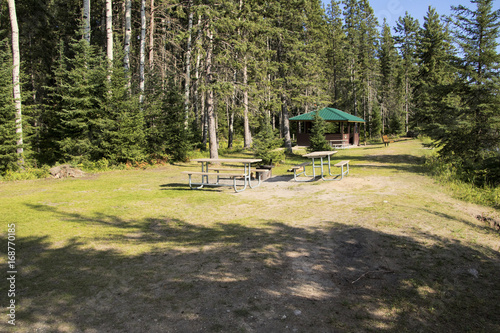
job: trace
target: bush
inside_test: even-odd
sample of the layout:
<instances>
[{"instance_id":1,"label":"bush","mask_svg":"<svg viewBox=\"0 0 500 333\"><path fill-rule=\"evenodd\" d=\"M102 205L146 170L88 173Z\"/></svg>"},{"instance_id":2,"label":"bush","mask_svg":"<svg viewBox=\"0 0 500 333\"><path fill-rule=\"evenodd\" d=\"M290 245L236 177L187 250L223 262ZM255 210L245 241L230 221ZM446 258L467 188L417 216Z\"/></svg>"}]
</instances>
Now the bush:
<instances>
[{"instance_id":1,"label":"bush","mask_svg":"<svg viewBox=\"0 0 500 333\"><path fill-rule=\"evenodd\" d=\"M46 178L50 175L49 171L50 167L45 165L43 167L39 168L26 167L24 170L16 171L8 170L0 179L0 180L5 181L11 181L28 180Z\"/></svg>"},{"instance_id":2,"label":"bush","mask_svg":"<svg viewBox=\"0 0 500 333\"><path fill-rule=\"evenodd\" d=\"M314 115L313 125L312 126L310 140L310 146L309 151L329 151L332 149L325 137L326 129L326 122L316 112Z\"/></svg>"},{"instance_id":3,"label":"bush","mask_svg":"<svg viewBox=\"0 0 500 333\"><path fill-rule=\"evenodd\" d=\"M261 119L260 130L256 136L254 137L253 148L256 157L262 159L264 164L269 164L273 161L277 163L285 159L284 151L277 149L283 145L283 140L277 137L278 136L274 133L271 125L268 116Z\"/></svg>"}]
</instances>

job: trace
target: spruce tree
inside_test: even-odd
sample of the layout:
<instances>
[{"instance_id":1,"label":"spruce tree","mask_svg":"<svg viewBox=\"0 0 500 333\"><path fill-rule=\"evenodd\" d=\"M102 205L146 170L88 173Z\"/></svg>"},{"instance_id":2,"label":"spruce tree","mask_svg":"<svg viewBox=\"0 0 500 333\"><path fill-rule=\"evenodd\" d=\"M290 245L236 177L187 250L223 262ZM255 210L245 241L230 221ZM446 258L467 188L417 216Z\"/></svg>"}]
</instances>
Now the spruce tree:
<instances>
[{"instance_id":1,"label":"spruce tree","mask_svg":"<svg viewBox=\"0 0 500 333\"><path fill-rule=\"evenodd\" d=\"M473 9L462 6L452 7L454 31L462 56L459 66L460 81L459 86L462 99L462 109L459 115L461 121L454 126L447 137L443 138L444 146L442 153L450 157L461 160L465 168L476 174L481 182L500 183L500 155L498 151L500 144L500 56L497 51L498 44L497 39L500 33L500 10L493 10L493 0L472 0L471 3L477 6ZM491 169L490 165L496 165L495 170ZM464 143L463 137L468 138Z\"/></svg>"},{"instance_id":2,"label":"spruce tree","mask_svg":"<svg viewBox=\"0 0 500 333\"><path fill-rule=\"evenodd\" d=\"M393 38L391 34L390 28L385 20L384 21L380 48L381 88L382 111L383 123L387 128L383 128L384 133L400 134L402 125L397 123L401 121L401 113L399 101L400 95L397 88L398 84L397 80L398 70L400 64L400 60L395 47Z\"/></svg>"},{"instance_id":3,"label":"spruce tree","mask_svg":"<svg viewBox=\"0 0 500 333\"><path fill-rule=\"evenodd\" d=\"M140 161L145 159L145 150L146 144L144 114L140 107L138 95L129 94L128 81L124 67L120 65L123 61L123 53L122 49L118 43L115 53L113 70L112 71L104 105L103 113L102 132L103 130L102 140L99 144L100 153L103 157L119 163L130 161L131 162Z\"/></svg>"},{"instance_id":4,"label":"spruce tree","mask_svg":"<svg viewBox=\"0 0 500 333\"><path fill-rule=\"evenodd\" d=\"M402 58L402 63L404 91L405 132L409 132L409 120L413 110L413 97L414 79L418 70L416 52L416 46L419 28L418 20L415 19L406 12L404 17L399 17L395 29L396 34L395 39L400 54Z\"/></svg>"},{"instance_id":5,"label":"spruce tree","mask_svg":"<svg viewBox=\"0 0 500 333\"><path fill-rule=\"evenodd\" d=\"M103 129L107 126L106 115L103 111L103 105L104 97L107 92L106 80L107 72L107 63L102 55L84 39L72 43L69 48L70 56L65 56L63 51L60 52L60 57L56 63L55 76L55 85L48 88L51 93L50 107L53 114L51 126L56 128L56 135L55 142L57 151L56 158L61 161L80 161L85 159L94 160L104 157L99 145L103 138Z\"/></svg>"},{"instance_id":6,"label":"spruce tree","mask_svg":"<svg viewBox=\"0 0 500 333\"><path fill-rule=\"evenodd\" d=\"M313 122L311 130L310 141L310 145L309 150L314 151L328 151L332 149L325 137L326 129L327 128L325 120L319 115L317 111L313 114Z\"/></svg>"},{"instance_id":7,"label":"spruce tree","mask_svg":"<svg viewBox=\"0 0 500 333\"><path fill-rule=\"evenodd\" d=\"M15 118L16 110L14 103L12 91L12 62L7 39L0 41L0 175L4 173L8 170L17 170L17 155L16 151L17 147L17 142Z\"/></svg>"},{"instance_id":8,"label":"spruce tree","mask_svg":"<svg viewBox=\"0 0 500 333\"><path fill-rule=\"evenodd\" d=\"M345 75L346 61L344 54L346 36L343 27L342 12L340 8L340 1L336 1L332 0L328 7L326 21L327 19L327 37L326 41L327 45L326 58L328 62L327 71L328 83L331 100L333 105L339 107L343 97L341 78Z\"/></svg>"},{"instance_id":9,"label":"spruce tree","mask_svg":"<svg viewBox=\"0 0 500 333\"><path fill-rule=\"evenodd\" d=\"M419 35L417 51L419 70L417 76L416 85L414 90L415 112L413 116L413 123L416 130L435 139L438 146L449 134L449 130L458 119L455 113L457 105L457 97L454 93L452 84L455 80L452 64L452 48L450 44L450 37L448 29L443 24L434 8L429 7L427 14L424 18L424 23Z\"/></svg>"},{"instance_id":10,"label":"spruce tree","mask_svg":"<svg viewBox=\"0 0 500 333\"><path fill-rule=\"evenodd\" d=\"M272 162L277 163L284 159L284 151L277 149L283 145L283 140L279 138L273 130L271 124L268 114L260 118L260 127L258 133L254 136L253 149L256 157L262 159L263 164L271 164Z\"/></svg>"}]
</instances>

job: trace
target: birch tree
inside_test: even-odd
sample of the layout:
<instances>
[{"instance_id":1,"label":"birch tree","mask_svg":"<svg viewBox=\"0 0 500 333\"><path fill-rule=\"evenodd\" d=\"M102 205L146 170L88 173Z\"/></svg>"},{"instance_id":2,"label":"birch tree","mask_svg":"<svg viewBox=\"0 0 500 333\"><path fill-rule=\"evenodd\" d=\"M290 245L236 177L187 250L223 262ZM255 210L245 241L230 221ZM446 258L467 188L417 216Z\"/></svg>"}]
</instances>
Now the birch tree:
<instances>
[{"instance_id":1,"label":"birch tree","mask_svg":"<svg viewBox=\"0 0 500 333\"><path fill-rule=\"evenodd\" d=\"M131 0L125 0L125 25L124 48L124 70L127 77L127 85L130 91L131 83L131 77L129 72L130 70L130 58L131 36Z\"/></svg>"},{"instance_id":2,"label":"birch tree","mask_svg":"<svg viewBox=\"0 0 500 333\"><path fill-rule=\"evenodd\" d=\"M83 14L84 34L84 39L88 41L90 44L90 39L91 25L90 27L91 7L90 0L83 0ZM10 3L11 0L9 0Z\"/></svg>"},{"instance_id":3,"label":"birch tree","mask_svg":"<svg viewBox=\"0 0 500 333\"><path fill-rule=\"evenodd\" d=\"M9 13L10 17L12 33L12 44L13 66L12 76L13 80L13 94L16 112L16 123L17 145L18 162L21 166L24 164L23 155L23 144L22 121L21 87L20 86L20 61L19 38L19 32L16 12L15 1L13 0L8 0Z\"/></svg>"},{"instance_id":4,"label":"birch tree","mask_svg":"<svg viewBox=\"0 0 500 333\"><path fill-rule=\"evenodd\" d=\"M145 82L145 55L146 33L146 0L141 0L141 24L140 47L140 57L139 72L140 78L139 76L140 98L140 103L142 104L144 100Z\"/></svg>"},{"instance_id":5,"label":"birch tree","mask_svg":"<svg viewBox=\"0 0 500 333\"><path fill-rule=\"evenodd\" d=\"M112 70L113 60L113 37L112 14L112 0L106 0L106 35L107 45L106 49L107 53L108 67L110 71ZM108 81L111 81L111 74L108 74Z\"/></svg>"},{"instance_id":6,"label":"birch tree","mask_svg":"<svg viewBox=\"0 0 500 333\"><path fill-rule=\"evenodd\" d=\"M185 116L184 125L187 130L188 125L189 117L190 83L191 81L190 77L191 67L191 48L193 17L192 3L193 2L189 1L188 8L189 12L188 23L188 36L186 53L185 58L185 91L184 108Z\"/></svg>"}]
</instances>

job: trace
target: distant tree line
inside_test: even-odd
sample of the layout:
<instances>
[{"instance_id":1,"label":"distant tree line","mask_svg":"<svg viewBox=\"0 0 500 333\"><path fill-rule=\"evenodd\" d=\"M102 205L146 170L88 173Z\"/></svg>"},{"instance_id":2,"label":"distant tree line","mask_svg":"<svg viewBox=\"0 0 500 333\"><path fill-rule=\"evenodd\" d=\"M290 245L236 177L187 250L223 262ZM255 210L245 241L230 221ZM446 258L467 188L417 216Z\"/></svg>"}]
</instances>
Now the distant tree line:
<instances>
[{"instance_id":1,"label":"distant tree line","mask_svg":"<svg viewBox=\"0 0 500 333\"><path fill-rule=\"evenodd\" d=\"M500 184L500 141L499 56L497 52L500 18L492 0L472 0L470 6L453 6L451 17L442 17L430 6L422 25L407 12L392 30L385 20L379 25L368 0L331 1L325 10L317 0L91 0L7 0L0 8L0 173L30 165L106 160L112 164L157 159L184 160L193 147L209 149L211 157L217 157L219 148L232 148L239 137L245 149L252 149L255 137L261 150L264 138L277 145L269 135L278 137L286 151L291 151L293 137L289 117L330 105L365 119L361 134L364 140L379 138L381 134L423 134L431 137L440 149L441 157L472 179L481 183ZM13 79L16 56L21 59L19 85ZM23 94L16 98L16 87ZM17 32L18 48L14 46Z\"/></svg>"}]
</instances>

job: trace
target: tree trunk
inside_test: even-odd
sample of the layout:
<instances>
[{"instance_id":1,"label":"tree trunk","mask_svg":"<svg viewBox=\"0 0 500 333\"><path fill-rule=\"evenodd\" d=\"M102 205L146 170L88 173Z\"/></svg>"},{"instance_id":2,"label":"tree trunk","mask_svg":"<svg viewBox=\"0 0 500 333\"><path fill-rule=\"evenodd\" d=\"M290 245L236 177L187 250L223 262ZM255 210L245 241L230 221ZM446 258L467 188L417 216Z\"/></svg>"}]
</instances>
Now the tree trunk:
<instances>
[{"instance_id":1,"label":"tree trunk","mask_svg":"<svg viewBox=\"0 0 500 333\"><path fill-rule=\"evenodd\" d=\"M142 104L144 100L145 82L145 55L146 33L146 5L145 0L141 0L141 26L140 49L140 80L139 84L140 88L140 103Z\"/></svg>"},{"instance_id":2,"label":"tree trunk","mask_svg":"<svg viewBox=\"0 0 500 333\"><path fill-rule=\"evenodd\" d=\"M235 89L237 82L237 72L238 71L234 70L233 75L233 91L231 101L231 107L229 107L229 100L226 104L228 106L227 108L228 130L228 144L227 148L229 149L233 148L234 132L234 118L236 103L236 87ZM231 109L230 111L228 110Z\"/></svg>"},{"instance_id":3,"label":"tree trunk","mask_svg":"<svg viewBox=\"0 0 500 333\"><path fill-rule=\"evenodd\" d=\"M203 113L201 113L201 103L199 95L200 79L200 75L199 70L200 72L201 52L201 31L200 27L201 23L201 16L199 16L197 26L198 31L197 34L197 42L198 48L196 63L195 73L194 96L193 95L194 102L194 106L195 116L199 125L201 122L201 126L204 126L202 121L198 122L198 120L204 119Z\"/></svg>"},{"instance_id":4,"label":"tree trunk","mask_svg":"<svg viewBox=\"0 0 500 333\"><path fill-rule=\"evenodd\" d=\"M216 120L214 106L214 93L212 85L213 85L212 61L213 43L213 34L209 27L207 33L209 41L209 45L206 56L207 58L206 62L207 66L206 70L207 82L209 87L207 93L207 106L208 128L209 142L210 158L218 158L218 148L217 141L216 124Z\"/></svg>"},{"instance_id":5,"label":"tree trunk","mask_svg":"<svg viewBox=\"0 0 500 333\"><path fill-rule=\"evenodd\" d=\"M23 152L23 142L22 119L21 89L20 84L20 61L19 38L19 32L17 20L16 9L14 0L8 0L9 13L10 17L12 32L12 42L13 64L13 96L15 105L16 113L15 121L16 125L17 145L18 162L21 167L24 165Z\"/></svg>"},{"instance_id":6,"label":"tree trunk","mask_svg":"<svg viewBox=\"0 0 500 333\"><path fill-rule=\"evenodd\" d=\"M184 126L187 130L189 120L190 90L190 82L191 60L191 47L193 14L191 6L191 1L189 1L188 8L189 12L188 25L188 35L186 55L185 59L186 63L185 74L186 75L185 80L185 91L184 110L185 114L184 118Z\"/></svg>"},{"instance_id":7,"label":"tree trunk","mask_svg":"<svg viewBox=\"0 0 500 333\"><path fill-rule=\"evenodd\" d=\"M90 44L90 34L91 30L90 23L90 12L91 14L90 5L90 0L83 0L83 12L84 32L84 36L83 36ZM14 3L14 1L8 0L10 6L10 2Z\"/></svg>"},{"instance_id":8,"label":"tree trunk","mask_svg":"<svg viewBox=\"0 0 500 333\"><path fill-rule=\"evenodd\" d=\"M125 0L125 27L124 56L124 68L127 75L128 82L127 84L130 91L131 85L131 76L129 72L130 68L130 57L131 35L131 0Z\"/></svg>"},{"instance_id":9,"label":"tree trunk","mask_svg":"<svg viewBox=\"0 0 500 333\"><path fill-rule=\"evenodd\" d=\"M246 55L244 59L243 78L243 93L244 115L244 148L247 149L251 148L252 140L249 123L249 118L248 95L248 82L247 59Z\"/></svg>"},{"instance_id":10,"label":"tree trunk","mask_svg":"<svg viewBox=\"0 0 500 333\"><path fill-rule=\"evenodd\" d=\"M112 0L106 0L106 32L107 46L106 51L107 49L107 54L108 64L110 71L108 75L108 81L111 81L111 72L113 64L113 38L112 15Z\"/></svg>"},{"instance_id":11,"label":"tree trunk","mask_svg":"<svg viewBox=\"0 0 500 333\"><path fill-rule=\"evenodd\" d=\"M281 98L282 102L282 118L283 126L282 124L283 131L283 135L285 143L285 148L287 153L292 153L291 137L290 134L289 117L287 104L287 100L285 94L283 93Z\"/></svg>"},{"instance_id":12,"label":"tree trunk","mask_svg":"<svg viewBox=\"0 0 500 333\"><path fill-rule=\"evenodd\" d=\"M155 21L155 15L154 0L150 0L150 20L149 41L149 70L151 74L153 72L154 60L154 41Z\"/></svg>"}]
</instances>

